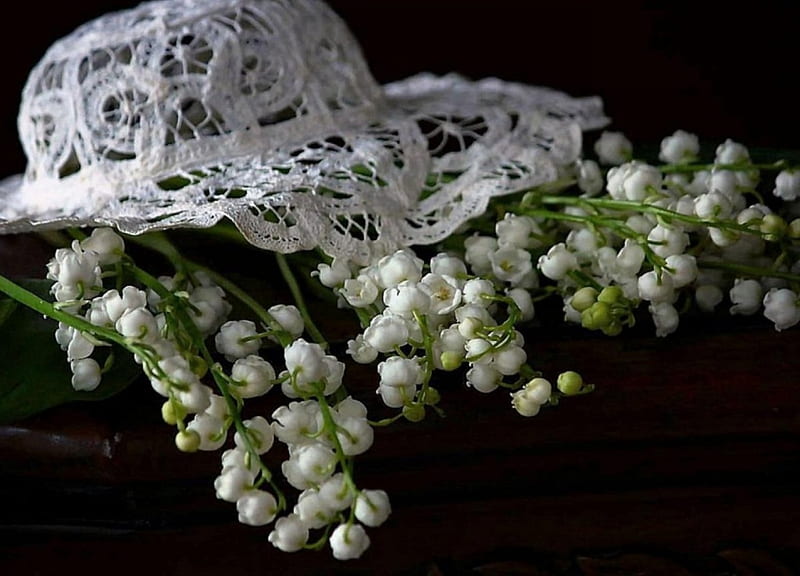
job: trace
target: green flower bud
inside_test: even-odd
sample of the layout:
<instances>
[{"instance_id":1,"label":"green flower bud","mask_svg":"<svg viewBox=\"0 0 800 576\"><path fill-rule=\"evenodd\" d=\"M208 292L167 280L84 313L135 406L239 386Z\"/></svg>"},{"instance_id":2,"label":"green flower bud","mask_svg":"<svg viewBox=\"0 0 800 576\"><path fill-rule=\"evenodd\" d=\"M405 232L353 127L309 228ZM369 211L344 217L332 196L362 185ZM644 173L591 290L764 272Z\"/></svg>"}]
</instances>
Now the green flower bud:
<instances>
[{"instance_id":1,"label":"green flower bud","mask_svg":"<svg viewBox=\"0 0 800 576\"><path fill-rule=\"evenodd\" d=\"M192 355L189 359L190 368L197 377L202 379L206 375L208 370L208 366L206 361L201 357L196 355Z\"/></svg>"},{"instance_id":2,"label":"green flower bud","mask_svg":"<svg viewBox=\"0 0 800 576\"><path fill-rule=\"evenodd\" d=\"M559 374L557 381L557 387L560 392L566 396L572 396L578 394L581 390L583 386L583 379L579 373L572 371L567 371Z\"/></svg>"},{"instance_id":3,"label":"green flower bud","mask_svg":"<svg viewBox=\"0 0 800 576\"><path fill-rule=\"evenodd\" d=\"M794 218L789 224L787 232L788 236L793 239L800 239L800 218Z\"/></svg>"},{"instance_id":4,"label":"green flower bud","mask_svg":"<svg viewBox=\"0 0 800 576\"><path fill-rule=\"evenodd\" d=\"M462 362L464 358L464 354L454 351L446 351L441 354L440 360L443 370L447 371L451 371L455 370L460 367Z\"/></svg>"},{"instance_id":5,"label":"green flower bud","mask_svg":"<svg viewBox=\"0 0 800 576\"><path fill-rule=\"evenodd\" d=\"M617 285L611 285L603 288L597 298L598 301L611 304L624 300L624 293L621 287Z\"/></svg>"},{"instance_id":6,"label":"green flower bud","mask_svg":"<svg viewBox=\"0 0 800 576\"><path fill-rule=\"evenodd\" d=\"M186 429L177 433L175 437L175 443L178 449L182 452L196 452L199 448L201 443L201 439L198 433L193 430Z\"/></svg>"},{"instance_id":7,"label":"green flower bud","mask_svg":"<svg viewBox=\"0 0 800 576\"><path fill-rule=\"evenodd\" d=\"M619 335L622 331L623 327L622 323L617 320L618 319L613 319L609 324L602 329L603 333L608 336L615 336Z\"/></svg>"},{"instance_id":8,"label":"green flower bud","mask_svg":"<svg viewBox=\"0 0 800 576\"><path fill-rule=\"evenodd\" d=\"M404 405L401 413L407 420L411 422L418 422L423 420L425 416L425 409L424 405L416 403Z\"/></svg>"},{"instance_id":9,"label":"green flower bud","mask_svg":"<svg viewBox=\"0 0 800 576\"><path fill-rule=\"evenodd\" d=\"M611 312L611 308L608 303L598 301L581 313L581 320L582 326L590 330L602 330L612 322L613 318Z\"/></svg>"},{"instance_id":10,"label":"green flower bud","mask_svg":"<svg viewBox=\"0 0 800 576\"><path fill-rule=\"evenodd\" d=\"M424 403L431 406L435 405L439 403L441 398L440 394L436 388L428 387L425 393L424 399Z\"/></svg>"},{"instance_id":11,"label":"green flower bud","mask_svg":"<svg viewBox=\"0 0 800 576\"><path fill-rule=\"evenodd\" d=\"M575 292L569 304L578 312L582 312L592 306L596 302L598 293L596 289L587 286L582 288Z\"/></svg>"},{"instance_id":12,"label":"green flower bud","mask_svg":"<svg viewBox=\"0 0 800 576\"><path fill-rule=\"evenodd\" d=\"M760 227L760 229L764 236L765 240L770 241L777 241L787 232L787 223L782 217L776 214L768 214L763 217Z\"/></svg>"},{"instance_id":13,"label":"green flower bud","mask_svg":"<svg viewBox=\"0 0 800 576\"><path fill-rule=\"evenodd\" d=\"M178 421L182 421L185 417L187 413L185 408L178 402L173 400L167 400L161 407L162 420L169 425L176 425Z\"/></svg>"}]
</instances>

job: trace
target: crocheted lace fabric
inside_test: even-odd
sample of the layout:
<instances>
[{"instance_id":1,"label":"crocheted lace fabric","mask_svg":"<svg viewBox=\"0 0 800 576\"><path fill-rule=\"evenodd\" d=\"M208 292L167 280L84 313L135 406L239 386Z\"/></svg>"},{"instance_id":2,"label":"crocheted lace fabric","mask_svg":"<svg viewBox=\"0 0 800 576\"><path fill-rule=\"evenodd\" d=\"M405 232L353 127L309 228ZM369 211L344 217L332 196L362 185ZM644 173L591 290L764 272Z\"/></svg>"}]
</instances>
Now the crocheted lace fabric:
<instances>
[{"instance_id":1,"label":"crocheted lace fabric","mask_svg":"<svg viewBox=\"0 0 800 576\"><path fill-rule=\"evenodd\" d=\"M602 127L607 121L598 98L577 99L552 90L487 79L476 83L454 75L439 77L424 74L382 87L373 80L359 47L344 23L323 3L310 0L169 0L148 3L92 21L53 45L32 72L24 89L18 121L20 138L29 162L26 173L0 182L0 233L107 224L132 234L177 227L210 227L223 218L231 219L249 242L266 249L289 252L318 246L330 254L364 260L377 251L441 240L466 220L482 212L492 196L514 192L552 180L579 156L582 130Z\"/></svg>"}]
</instances>

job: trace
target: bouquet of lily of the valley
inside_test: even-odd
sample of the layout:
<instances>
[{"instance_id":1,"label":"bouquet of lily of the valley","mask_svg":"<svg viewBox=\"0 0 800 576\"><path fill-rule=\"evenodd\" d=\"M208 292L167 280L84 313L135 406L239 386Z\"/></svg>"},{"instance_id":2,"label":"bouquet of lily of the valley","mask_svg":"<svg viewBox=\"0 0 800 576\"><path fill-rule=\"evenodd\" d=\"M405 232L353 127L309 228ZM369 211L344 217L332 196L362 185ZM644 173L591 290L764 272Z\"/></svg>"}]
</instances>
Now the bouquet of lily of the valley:
<instances>
[{"instance_id":1,"label":"bouquet of lily of the valley","mask_svg":"<svg viewBox=\"0 0 800 576\"><path fill-rule=\"evenodd\" d=\"M357 457L371 448L376 431L400 419L415 422L447 411L438 384L445 374L479 393L503 394L511 416L527 416L594 388L579 373L541 374L528 354L522 328L542 301L557 302L565 321L615 337L637 322L649 322L659 337L677 330L681 316L728 308L731 314L762 314L780 331L800 322L799 221L794 203L800 193L800 177L787 158L759 157L728 139L704 155L696 135L677 130L652 155L640 154L620 132L585 133L607 125L597 98L574 99L552 90L503 82L423 75L383 87L375 85L347 28L322 3L218 0L195 5L170 0L103 17L55 44L32 73L23 95L19 130L30 162L27 173L0 184L0 232L40 234L55 245L45 287L0 276L0 332L5 339L22 307L47 317L50 342L69 371L41 408L85 394L111 394L126 385L148 384L163 398L162 415L179 451L220 451L220 473L212 482L218 498L235 505L241 523L267 527L271 544L286 552L329 545L336 559L358 558L369 546L368 530L383 523L392 511L386 491L358 484ZM270 252L291 298L284 302L263 295L272 273L223 274L185 246L186 234L212 237L233 251L247 244ZM329 343L309 311L307 300L326 296L359 327L342 342ZM367 391L348 386L347 372L355 363L374 367L374 384ZM18 402L0 408L4 420L28 415L37 404ZM377 392L381 405L368 414L364 395ZM273 398L269 413L254 409L262 395Z\"/></svg>"}]
</instances>

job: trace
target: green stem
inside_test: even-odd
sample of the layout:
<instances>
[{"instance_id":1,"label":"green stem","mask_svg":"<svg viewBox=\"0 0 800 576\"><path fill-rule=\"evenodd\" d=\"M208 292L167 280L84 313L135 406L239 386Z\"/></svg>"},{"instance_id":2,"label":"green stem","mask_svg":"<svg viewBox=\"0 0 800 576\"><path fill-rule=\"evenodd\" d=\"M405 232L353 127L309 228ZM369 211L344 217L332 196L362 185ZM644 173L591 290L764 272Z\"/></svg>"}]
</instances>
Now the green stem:
<instances>
[{"instance_id":1,"label":"green stem","mask_svg":"<svg viewBox=\"0 0 800 576\"><path fill-rule=\"evenodd\" d=\"M278 497L278 507L282 510L286 505L285 497L280 489L274 482L271 471L263 462L258 452L252 443L248 429L244 426L238 406L228 386L227 378L222 369L212 356L206 345L202 336L181 302L154 277L130 262L128 268L136 279L153 290L166 301L173 300L176 304L173 309L178 319L189 334L194 344L201 356L207 364L217 387L224 399L235 428L244 442L246 449L259 465L262 475L274 490Z\"/></svg>"},{"instance_id":2,"label":"green stem","mask_svg":"<svg viewBox=\"0 0 800 576\"><path fill-rule=\"evenodd\" d=\"M413 317L420 327L422 333L423 343L423 348L425 353L424 358L424 368L422 384L417 398L424 404L434 368L433 345L434 343L428 327L427 319L424 314L421 314L415 310L413 313Z\"/></svg>"},{"instance_id":3,"label":"green stem","mask_svg":"<svg viewBox=\"0 0 800 576\"><path fill-rule=\"evenodd\" d=\"M756 278L763 277L771 277L783 279L793 282L800 282L800 275L773 269L747 265L726 261L703 260L701 259L696 262L700 268L717 269L732 272L744 276L748 276Z\"/></svg>"},{"instance_id":4,"label":"green stem","mask_svg":"<svg viewBox=\"0 0 800 576\"><path fill-rule=\"evenodd\" d=\"M590 206L596 208L618 211L626 211L653 215L670 220L675 220L693 225L712 227L757 235L761 235L760 231L754 229L750 226L729 220L706 218L684 214L658 206L630 200L618 200L607 198L590 198L570 196L556 196L544 195L536 197L539 203L553 205ZM560 219L580 222L582 217L578 215L563 215L571 218L558 217L553 219ZM598 222L607 224L607 218ZM525 209L523 213L529 213Z\"/></svg>"},{"instance_id":5,"label":"green stem","mask_svg":"<svg viewBox=\"0 0 800 576\"><path fill-rule=\"evenodd\" d=\"M316 396L317 401L319 405L324 428L328 433L344 476L345 483L354 496L359 492L352 475L352 462L345 454L337 434L338 427L323 392L319 392Z\"/></svg>"},{"instance_id":6,"label":"green stem","mask_svg":"<svg viewBox=\"0 0 800 576\"><path fill-rule=\"evenodd\" d=\"M194 270L205 272L211 279L215 283L223 289L226 293L230 294L255 313L258 318L272 331L272 335L277 338L281 346L285 348L290 345L292 341L292 337L268 311L255 299L237 285L220 274L199 264L186 260L187 264Z\"/></svg>"},{"instance_id":7,"label":"green stem","mask_svg":"<svg viewBox=\"0 0 800 576\"><path fill-rule=\"evenodd\" d=\"M159 253L166 257L177 271L201 271L208 275L211 280L251 310L264 324L270 328L282 347L286 347L291 344L292 338L272 315L255 299L237 285L224 276L205 266L183 257L177 249L167 238L163 233L149 233L143 236L129 237L132 241Z\"/></svg>"},{"instance_id":8,"label":"green stem","mask_svg":"<svg viewBox=\"0 0 800 576\"><path fill-rule=\"evenodd\" d=\"M139 352L126 338L117 332L107 328L96 326L84 319L58 309L54 305L22 287L0 274L0 290L13 299L41 314L55 320L63 323L83 332L88 333L100 339L118 344L135 353Z\"/></svg>"},{"instance_id":9,"label":"green stem","mask_svg":"<svg viewBox=\"0 0 800 576\"><path fill-rule=\"evenodd\" d=\"M673 164L658 166L657 167L661 172L666 174L681 173L691 173L703 171L717 170L740 171L765 170L781 170L789 166L785 160L780 160L774 163L766 164L738 163L732 164Z\"/></svg>"},{"instance_id":10,"label":"green stem","mask_svg":"<svg viewBox=\"0 0 800 576\"><path fill-rule=\"evenodd\" d=\"M275 256L280 270L286 283L290 290L300 313L303 318L306 328L312 339L324 349L328 349L328 343L313 321L307 307L299 285L284 255L276 252Z\"/></svg>"}]
</instances>

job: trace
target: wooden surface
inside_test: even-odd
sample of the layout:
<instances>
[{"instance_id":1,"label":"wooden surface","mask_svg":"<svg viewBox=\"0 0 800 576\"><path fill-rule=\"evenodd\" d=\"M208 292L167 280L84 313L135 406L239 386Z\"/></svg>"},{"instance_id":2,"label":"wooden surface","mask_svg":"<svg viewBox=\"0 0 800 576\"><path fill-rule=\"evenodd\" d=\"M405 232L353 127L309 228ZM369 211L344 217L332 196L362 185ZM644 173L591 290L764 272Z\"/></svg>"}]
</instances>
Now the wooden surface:
<instances>
[{"instance_id":1,"label":"wooden surface","mask_svg":"<svg viewBox=\"0 0 800 576\"><path fill-rule=\"evenodd\" d=\"M549 374L575 368L598 387L595 393L566 401L530 420L515 416L503 391L485 395L464 388L455 378L439 381L446 418L431 416L421 424L399 423L377 432L374 447L355 464L359 485L388 490L395 510L386 525L369 531L373 546L360 561L337 563L326 553L281 554L266 541L268 530L237 525L234 506L215 500L211 481L217 472L218 454L181 455L172 447L172 430L159 420L160 399L143 383L105 403L68 405L0 430L0 574L60 574L74 570L84 574L203 574L233 568L271 574L796 574L800 569L800 489L800 384L799 330L778 333L758 319L693 318L667 339L653 338L647 325L619 338L605 338L545 321L527 330L527 350L533 365ZM375 380L369 368L348 367L348 388L380 413L374 396ZM14 251L36 251L32 244L17 244ZM15 270L32 265L29 257ZM268 399L260 409L272 409Z\"/></svg>"}]
</instances>

